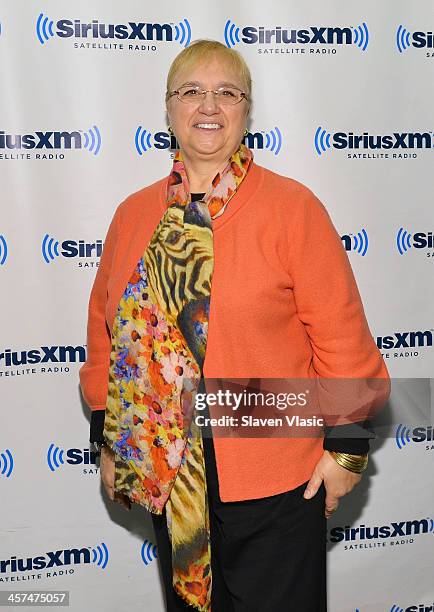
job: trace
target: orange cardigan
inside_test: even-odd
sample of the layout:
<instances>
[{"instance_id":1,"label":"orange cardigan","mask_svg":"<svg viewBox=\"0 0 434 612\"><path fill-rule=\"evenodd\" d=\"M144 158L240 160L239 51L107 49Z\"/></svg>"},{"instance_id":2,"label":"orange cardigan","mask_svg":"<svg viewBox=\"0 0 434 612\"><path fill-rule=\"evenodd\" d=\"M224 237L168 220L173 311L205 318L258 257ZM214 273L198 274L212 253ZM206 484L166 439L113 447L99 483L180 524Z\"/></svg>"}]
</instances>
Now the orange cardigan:
<instances>
[{"instance_id":1,"label":"orange cardigan","mask_svg":"<svg viewBox=\"0 0 434 612\"><path fill-rule=\"evenodd\" d=\"M206 355L203 370L204 377L239 378L312 378L316 376L390 379L382 356L371 335L349 260L325 207L309 189L298 181L277 174L253 162L245 179L223 215L213 221L214 247L214 269ZM117 208L109 228L89 301L87 339L87 360L79 371L82 395L92 411L105 410L112 326L116 309L129 277L147 245L165 209L167 177L127 197ZM323 452L323 438L215 438L214 442L221 500L232 501L264 497L293 489L309 479ZM383 389L384 400L390 391Z\"/></svg>"}]
</instances>

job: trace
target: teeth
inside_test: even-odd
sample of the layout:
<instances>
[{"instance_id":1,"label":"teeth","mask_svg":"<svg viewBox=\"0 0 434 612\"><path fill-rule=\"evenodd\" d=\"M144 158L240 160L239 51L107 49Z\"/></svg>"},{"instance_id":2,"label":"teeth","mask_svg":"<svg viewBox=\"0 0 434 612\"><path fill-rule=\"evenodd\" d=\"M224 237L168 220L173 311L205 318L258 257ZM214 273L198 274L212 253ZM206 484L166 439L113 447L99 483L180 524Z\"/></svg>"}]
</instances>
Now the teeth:
<instances>
[{"instance_id":1,"label":"teeth","mask_svg":"<svg viewBox=\"0 0 434 612\"><path fill-rule=\"evenodd\" d=\"M221 127L220 124L215 124L201 123L199 124L195 124L195 127L198 127L208 129L217 129Z\"/></svg>"}]
</instances>

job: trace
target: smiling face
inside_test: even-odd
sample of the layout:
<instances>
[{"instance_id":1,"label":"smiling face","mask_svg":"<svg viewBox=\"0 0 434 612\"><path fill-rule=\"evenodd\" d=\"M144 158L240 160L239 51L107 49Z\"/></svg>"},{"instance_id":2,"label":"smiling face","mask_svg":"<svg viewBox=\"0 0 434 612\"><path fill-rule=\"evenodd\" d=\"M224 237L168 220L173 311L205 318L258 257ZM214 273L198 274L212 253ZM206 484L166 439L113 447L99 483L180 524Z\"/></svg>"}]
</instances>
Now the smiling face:
<instances>
[{"instance_id":1,"label":"smiling face","mask_svg":"<svg viewBox=\"0 0 434 612\"><path fill-rule=\"evenodd\" d=\"M192 160L215 159L216 165L229 158L239 146L246 126L249 104L245 99L234 105L218 106L213 93L207 93L204 99L194 104L189 104L182 102L173 95L167 102L167 110L170 124L184 154ZM202 89L213 90L223 85L232 85L246 92L246 87L241 78L231 66L220 60L217 56L213 56L210 60L202 61L188 70L180 70L175 76L173 90L185 85L197 85Z\"/></svg>"}]
</instances>

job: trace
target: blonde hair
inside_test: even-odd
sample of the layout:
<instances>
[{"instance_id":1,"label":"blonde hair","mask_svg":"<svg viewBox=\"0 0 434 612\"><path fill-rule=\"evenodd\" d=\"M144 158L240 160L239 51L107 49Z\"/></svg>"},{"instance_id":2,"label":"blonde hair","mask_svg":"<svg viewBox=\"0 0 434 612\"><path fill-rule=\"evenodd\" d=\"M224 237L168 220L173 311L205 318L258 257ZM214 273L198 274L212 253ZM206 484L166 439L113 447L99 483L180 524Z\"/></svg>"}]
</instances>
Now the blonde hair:
<instances>
[{"instance_id":1,"label":"blonde hair","mask_svg":"<svg viewBox=\"0 0 434 612\"><path fill-rule=\"evenodd\" d=\"M166 91L166 102L169 94L173 89L173 84L177 73L182 69L188 69L201 61L210 59L215 56L227 62L236 72L240 74L245 86L247 96L250 102L251 96L252 82L250 70L241 54L237 51L227 47L219 41L206 39L198 39L185 48L176 56L171 65L167 76Z\"/></svg>"}]
</instances>

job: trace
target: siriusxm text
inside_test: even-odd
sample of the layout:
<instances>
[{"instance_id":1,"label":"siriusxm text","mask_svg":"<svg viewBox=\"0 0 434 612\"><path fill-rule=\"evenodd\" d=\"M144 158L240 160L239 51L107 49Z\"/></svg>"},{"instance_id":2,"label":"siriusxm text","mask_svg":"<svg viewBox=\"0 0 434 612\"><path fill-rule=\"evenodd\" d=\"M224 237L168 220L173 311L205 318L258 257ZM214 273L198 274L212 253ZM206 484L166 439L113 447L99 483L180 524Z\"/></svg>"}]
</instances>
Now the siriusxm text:
<instances>
[{"instance_id":1,"label":"siriusxm text","mask_svg":"<svg viewBox=\"0 0 434 612\"><path fill-rule=\"evenodd\" d=\"M142 40L173 41L173 26L167 23L158 23L130 22L123 24L109 24L94 20L90 22L84 23L77 19L73 20L65 19L57 20L56 27L56 35L62 38L95 38L108 39L131 40Z\"/></svg>"},{"instance_id":2,"label":"siriusxm text","mask_svg":"<svg viewBox=\"0 0 434 612\"><path fill-rule=\"evenodd\" d=\"M14 351L7 349L0 353L0 366L16 366L28 364L49 363L85 362L86 358L86 351L85 346L79 345L77 346L42 346L37 349L18 351Z\"/></svg>"},{"instance_id":3,"label":"siriusxm text","mask_svg":"<svg viewBox=\"0 0 434 612\"><path fill-rule=\"evenodd\" d=\"M377 526L367 526L363 524L358 527L335 527L330 530L330 541L335 542L361 540L384 538L389 538L405 536L430 532L430 527L433 519L416 519L411 521L393 522L387 525Z\"/></svg>"}]
</instances>

